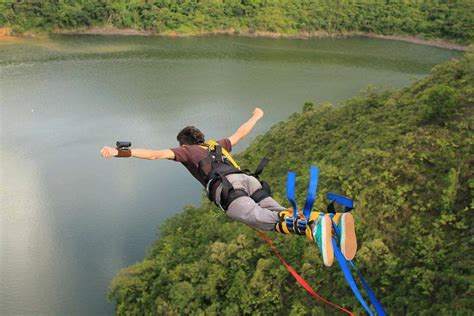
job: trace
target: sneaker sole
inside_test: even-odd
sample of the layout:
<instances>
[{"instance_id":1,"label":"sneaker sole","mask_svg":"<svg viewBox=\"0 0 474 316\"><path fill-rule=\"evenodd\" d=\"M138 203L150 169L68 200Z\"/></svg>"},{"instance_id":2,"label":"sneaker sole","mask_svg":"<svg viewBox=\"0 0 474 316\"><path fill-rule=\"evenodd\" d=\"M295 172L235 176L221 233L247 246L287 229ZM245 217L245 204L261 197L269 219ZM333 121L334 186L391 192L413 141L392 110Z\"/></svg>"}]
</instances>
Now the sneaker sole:
<instances>
[{"instance_id":1,"label":"sneaker sole","mask_svg":"<svg viewBox=\"0 0 474 316\"><path fill-rule=\"evenodd\" d=\"M322 232L322 246L321 244L323 260L324 265L328 267L332 266L334 259L334 252L332 244L332 226L330 218L326 216L325 216L321 218Z\"/></svg>"},{"instance_id":2,"label":"sneaker sole","mask_svg":"<svg viewBox=\"0 0 474 316\"><path fill-rule=\"evenodd\" d=\"M341 234L341 239L340 243L341 251L344 256L347 260L352 260L355 256L357 249L357 243L355 231L355 226L354 219L351 213L344 213L341 217L341 225L342 229Z\"/></svg>"}]
</instances>

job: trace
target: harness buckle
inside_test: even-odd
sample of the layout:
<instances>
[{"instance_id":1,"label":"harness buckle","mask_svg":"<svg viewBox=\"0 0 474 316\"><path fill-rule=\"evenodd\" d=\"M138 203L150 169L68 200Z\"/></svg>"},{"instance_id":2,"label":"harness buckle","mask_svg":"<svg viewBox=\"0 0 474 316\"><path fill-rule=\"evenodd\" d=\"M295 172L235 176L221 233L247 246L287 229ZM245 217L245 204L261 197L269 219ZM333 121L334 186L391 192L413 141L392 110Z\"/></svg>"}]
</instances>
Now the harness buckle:
<instances>
[{"instance_id":1,"label":"harness buckle","mask_svg":"<svg viewBox=\"0 0 474 316\"><path fill-rule=\"evenodd\" d=\"M306 220L298 219L300 220L296 220L298 221L296 222L299 233L304 233L306 230L307 226L307 222Z\"/></svg>"},{"instance_id":2,"label":"harness buckle","mask_svg":"<svg viewBox=\"0 0 474 316\"><path fill-rule=\"evenodd\" d=\"M285 221L287 227L292 227L293 229L294 225L294 218L292 217L287 217L286 216Z\"/></svg>"}]
</instances>

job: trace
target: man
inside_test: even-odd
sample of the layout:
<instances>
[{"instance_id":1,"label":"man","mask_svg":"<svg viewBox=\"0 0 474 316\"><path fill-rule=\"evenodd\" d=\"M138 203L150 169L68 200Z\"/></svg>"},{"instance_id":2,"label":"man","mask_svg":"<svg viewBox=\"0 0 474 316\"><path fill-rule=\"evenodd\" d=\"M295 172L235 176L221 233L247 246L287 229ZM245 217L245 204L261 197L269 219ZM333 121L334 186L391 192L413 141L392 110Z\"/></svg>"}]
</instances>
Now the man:
<instances>
[{"instance_id":1,"label":"man","mask_svg":"<svg viewBox=\"0 0 474 316\"><path fill-rule=\"evenodd\" d=\"M181 162L200 183L207 189L210 199L223 208L229 217L261 230L276 231L281 233L306 235L310 239L316 241L322 253L323 261L326 266L332 266L334 256L331 238L332 234L331 220L326 214L313 211L306 231L298 231L296 223L299 219L295 219L295 226L287 225L285 219L292 216L292 211L282 206L273 199L258 179L251 175L242 173L229 154L234 146L247 136L264 114L261 108L255 108L250 119L242 124L232 136L218 141L212 145L206 143L204 135L201 131L193 126L184 127L176 137L180 146L176 148L157 150L132 148L125 152L112 147L103 147L101 153L104 158L118 157L132 157L144 159L166 159ZM334 216L334 220L338 225L340 233L339 240L342 252L349 261L354 257L357 248L353 216L349 213L339 213Z\"/></svg>"}]
</instances>

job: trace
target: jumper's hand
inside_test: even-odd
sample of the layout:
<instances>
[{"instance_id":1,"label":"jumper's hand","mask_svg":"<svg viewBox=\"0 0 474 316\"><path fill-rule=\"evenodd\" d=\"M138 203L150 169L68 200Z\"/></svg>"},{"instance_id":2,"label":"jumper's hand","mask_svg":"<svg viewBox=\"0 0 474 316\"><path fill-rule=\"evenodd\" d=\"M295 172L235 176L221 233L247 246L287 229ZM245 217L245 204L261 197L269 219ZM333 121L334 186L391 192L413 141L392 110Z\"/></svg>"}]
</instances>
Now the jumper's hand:
<instances>
[{"instance_id":1,"label":"jumper's hand","mask_svg":"<svg viewBox=\"0 0 474 316\"><path fill-rule=\"evenodd\" d=\"M118 155L118 150L115 148L107 146L106 146L102 148L101 153L102 157L106 158L110 158L115 156Z\"/></svg>"},{"instance_id":2,"label":"jumper's hand","mask_svg":"<svg viewBox=\"0 0 474 316\"><path fill-rule=\"evenodd\" d=\"M254 109L253 113L253 117L257 117L255 118L260 119L264 116L264 113L262 109L257 107L257 108Z\"/></svg>"}]
</instances>

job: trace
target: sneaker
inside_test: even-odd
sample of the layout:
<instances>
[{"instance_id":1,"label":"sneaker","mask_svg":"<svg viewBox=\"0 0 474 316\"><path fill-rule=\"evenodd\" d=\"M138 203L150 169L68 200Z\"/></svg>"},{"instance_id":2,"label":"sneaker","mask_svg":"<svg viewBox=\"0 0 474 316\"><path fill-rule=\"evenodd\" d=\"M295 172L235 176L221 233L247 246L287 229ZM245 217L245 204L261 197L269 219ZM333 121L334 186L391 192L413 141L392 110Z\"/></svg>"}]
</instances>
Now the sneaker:
<instances>
[{"instance_id":1,"label":"sneaker","mask_svg":"<svg viewBox=\"0 0 474 316\"><path fill-rule=\"evenodd\" d=\"M351 213L343 213L340 218L338 225L339 232L340 234L339 238L340 248L342 253L347 260L352 260L355 256L357 249L357 244L354 219Z\"/></svg>"},{"instance_id":2,"label":"sneaker","mask_svg":"<svg viewBox=\"0 0 474 316\"><path fill-rule=\"evenodd\" d=\"M323 258L324 265L328 267L332 266L334 259L334 252L332 244L332 232L331 219L326 216L320 216L317 221L317 223L314 228L313 233L314 239L319 247Z\"/></svg>"}]
</instances>

